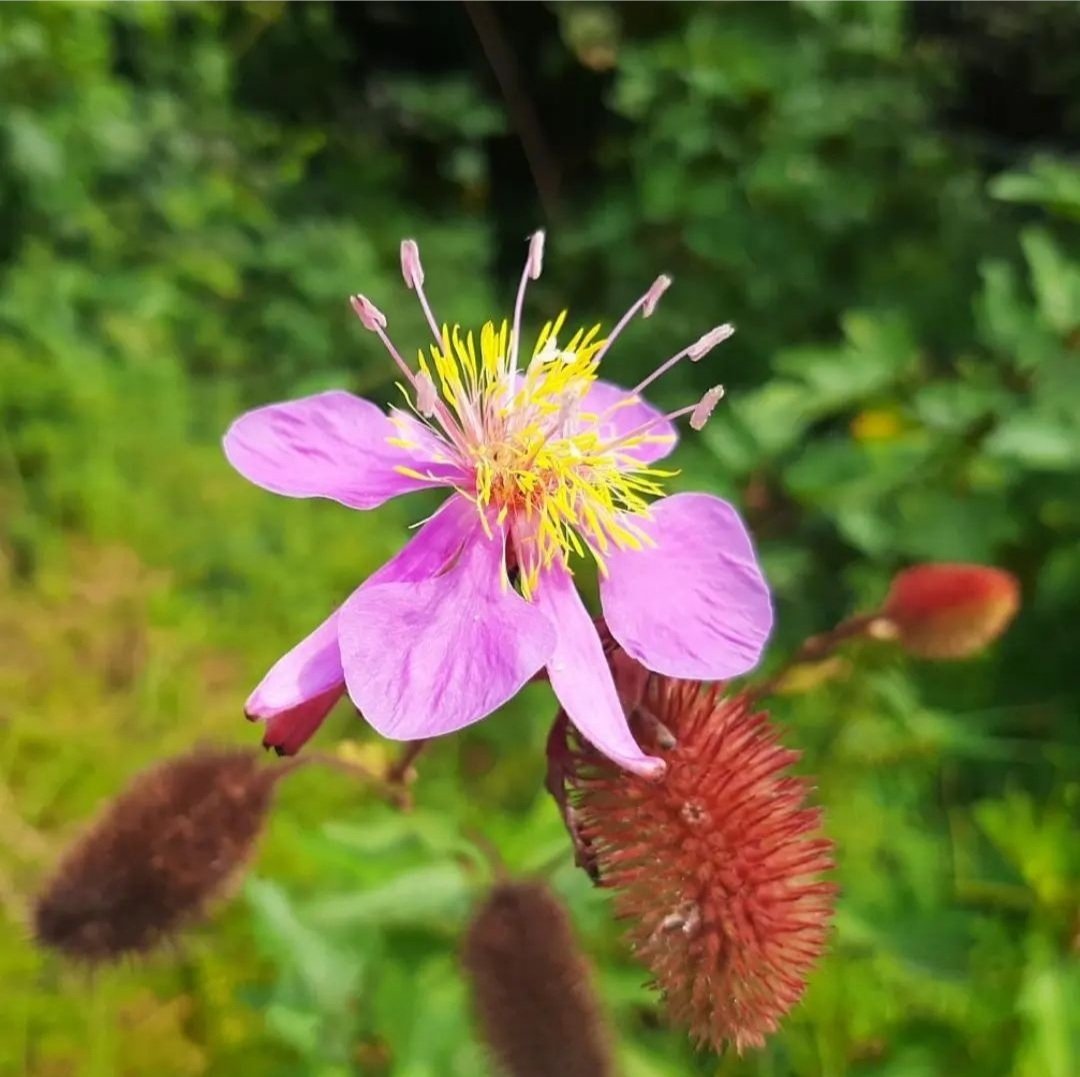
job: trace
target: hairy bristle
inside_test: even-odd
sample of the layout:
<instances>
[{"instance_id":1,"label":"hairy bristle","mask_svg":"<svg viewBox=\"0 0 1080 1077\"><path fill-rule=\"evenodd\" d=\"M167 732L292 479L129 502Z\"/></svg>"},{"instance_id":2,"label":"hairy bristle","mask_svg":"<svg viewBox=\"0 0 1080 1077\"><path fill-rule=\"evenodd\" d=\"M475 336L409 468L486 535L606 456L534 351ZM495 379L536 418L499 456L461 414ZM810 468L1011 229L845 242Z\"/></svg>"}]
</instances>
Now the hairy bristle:
<instances>
[{"instance_id":1,"label":"hairy bristle","mask_svg":"<svg viewBox=\"0 0 1080 1077\"><path fill-rule=\"evenodd\" d=\"M904 649L916 657L932 659L961 659L977 653L1002 635L1020 607L1020 586L1012 574L994 567L969 564L930 563L914 566L899 573L894 579L882 611L883 617Z\"/></svg>"},{"instance_id":2,"label":"hairy bristle","mask_svg":"<svg viewBox=\"0 0 1080 1077\"><path fill-rule=\"evenodd\" d=\"M206 911L208 905L222 894L248 860L264 824L277 779L286 771L281 767L264 767L257 753L244 750L204 749L162 762L138 775L64 855L54 874L34 901L33 926L39 943L77 961L96 964L151 951Z\"/></svg>"},{"instance_id":3,"label":"hairy bristle","mask_svg":"<svg viewBox=\"0 0 1080 1077\"><path fill-rule=\"evenodd\" d=\"M577 825L603 885L614 890L617 915L628 923L628 937L636 956L651 969L673 1022L687 1028L698 1042L719 1049L729 1042L739 1051L761 1044L803 995L808 974L826 946L835 888L821 878L832 867L831 842L819 836L820 812L805 805L808 783L787 773L798 754L780 745L765 713L754 712L745 697L724 698L721 688L653 676L633 713L641 746L663 757L669 769L662 781L650 781L620 769L581 744L570 788Z\"/></svg>"},{"instance_id":4,"label":"hairy bristle","mask_svg":"<svg viewBox=\"0 0 1080 1077\"><path fill-rule=\"evenodd\" d=\"M463 961L470 983L481 1034L501 1072L508 1077L607 1077L615 1073L608 1034L599 1003L591 987L590 971L578 949L567 914L555 896L539 881L512 881L497 884L476 911L465 938Z\"/></svg>"}]
</instances>

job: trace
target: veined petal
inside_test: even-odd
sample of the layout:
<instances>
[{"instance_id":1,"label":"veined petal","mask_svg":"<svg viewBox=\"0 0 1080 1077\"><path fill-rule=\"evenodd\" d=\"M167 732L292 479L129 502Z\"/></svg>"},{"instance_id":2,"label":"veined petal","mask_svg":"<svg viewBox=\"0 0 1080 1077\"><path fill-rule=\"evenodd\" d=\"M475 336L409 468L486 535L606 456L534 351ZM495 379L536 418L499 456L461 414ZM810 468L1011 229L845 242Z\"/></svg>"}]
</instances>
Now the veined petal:
<instances>
[{"instance_id":1,"label":"veined petal","mask_svg":"<svg viewBox=\"0 0 1080 1077\"><path fill-rule=\"evenodd\" d=\"M263 720L266 725L263 746L274 748L281 754L294 754L311 737L344 692L344 682L339 653L335 612L308 636L276 662L247 700L245 711L249 718Z\"/></svg>"},{"instance_id":2,"label":"veined petal","mask_svg":"<svg viewBox=\"0 0 1080 1077\"><path fill-rule=\"evenodd\" d=\"M732 505L708 494L684 493L664 498L651 506L649 521L636 518L635 523L650 535L655 545L639 551L613 549L607 559L608 575L600 581L602 604L607 626L625 651L652 671L679 678L718 680L740 675L755 667L771 630L773 617L769 591L758 565L750 537Z\"/></svg>"},{"instance_id":3,"label":"veined petal","mask_svg":"<svg viewBox=\"0 0 1080 1077\"><path fill-rule=\"evenodd\" d=\"M480 524L476 506L458 494L447 499L433 515L421 526L413 537L394 557L371 575L358 590L383 584L404 583L427 580L442 573L455 558L469 537Z\"/></svg>"},{"instance_id":4,"label":"veined petal","mask_svg":"<svg viewBox=\"0 0 1080 1077\"><path fill-rule=\"evenodd\" d=\"M564 566L556 564L541 577L535 600L537 607L545 613L556 631L555 649L547 665L549 680L556 695L573 724L590 743L619 765L638 774L655 777L664 770L663 761L643 753L632 735L595 627L577 591L571 576Z\"/></svg>"},{"instance_id":5,"label":"veined petal","mask_svg":"<svg viewBox=\"0 0 1080 1077\"><path fill-rule=\"evenodd\" d=\"M578 414L589 413L597 417L601 436L611 441L631 433L651 422L656 422L646 433L647 440L642 443L622 450L638 464L651 464L668 456L679 442L675 424L663 417L663 413L640 397L617 385L597 379L583 397Z\"/></svg>"},{"instance_id":6,"label":"veined petal","mask_svg":"<svg viewBox=\"0 0 1080 1077\"><path fill-rule=\"evenodd\" d=\"M338 634L349 696L367 720L381 735L398 740L413 740L451 732L487 716L514 695L548 659L555 645L554 630L544 615L510 588L504 568L504 536L499 531L487 536L476 517L470 531L464 533L459 555L439 576L411 584L378 584L362 587L342 607Z\"/></svg>"},{"instance_id":7,"label":"veined petal","mask_svg":"<svg viewBox=\"0 0 1080 1077\"><path fill-rule=\"evenodd\" d=\"M461 472L457 465L431 458L430 443L414 448L392 444L390 439L400 438L398 428L375 404L343 391L333 390L293 401L265 406L246 413L234 422L224 438L224 453L233 467L254 484L284 496L300 498L325 497L356 509L371 509L396 496L451 481Z\"/></svg>"},{"instance_id":8,"label":"veined petal","mask_svg":"<svg viewBox=\"0 0 1080 1077\"><path fill-rule=\"evenodd\" d=\"M283 754L294 754L317 730L346 689L338 638L338 610L310 634L275 663L248 699L245 710L249 718L263 720L266 726L263 744ZM441 571L458 552L470 526L476 523L475 508L462 497L453 497L447 501L400 552L373 574L358 590L392 582L407 582L427 579Z\"/></svg>"}]
</instances>

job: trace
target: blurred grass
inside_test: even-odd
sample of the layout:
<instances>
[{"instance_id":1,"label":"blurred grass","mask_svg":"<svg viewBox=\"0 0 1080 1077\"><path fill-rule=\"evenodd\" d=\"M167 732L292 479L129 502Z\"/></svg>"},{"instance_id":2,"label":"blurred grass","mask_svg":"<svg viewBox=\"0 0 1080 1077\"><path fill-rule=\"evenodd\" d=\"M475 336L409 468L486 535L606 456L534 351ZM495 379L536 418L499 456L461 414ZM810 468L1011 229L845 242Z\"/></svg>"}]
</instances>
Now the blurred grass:
<instances>
[{"instance_id":1,"label":"blurred grass","mask_svg":"<svg viewBox=\"0 0 1080 1077\"><path fill-rule=\"evenodd\" d=\"M516 870L550 869L597 964L631 1077L691 1074L1068 1077L1080 1069L1077 718L1076 610L1080 607L1079 171L1066 157L989 148L951 117L970 40L1016 50L1078 32L1075 5L1038 5L1002 24L999 5L958 38L922 24L912 5L519 5L520 23L502 25L561 175L547 261L532 307L612 320L661 269L677 278L660 311L611 356L614 378L630 383L709 325L731 318L741 332L717 357L730 397L702 437L685 439L676 484L732 495L751 518L781 611L774 661L803 636L879 599L897 565L931 557L997 561L1021 576L1026 608L995 652L964 666L922 669L871 648L843 675L775 703L789 743L803 749L839 849L843 899L832 953L780 1037L750 1058L693 1056L621 949L604 900L572 866L559 822L541 787L549 695L536 685L495 719L436 746L424 760L416 813L402 818L344 777L299 773L286 787L246 896L170 956L94 976L58 965L27 942L21 909L62 842L141 765L203 739L253 743L241 703L265 668L397 547L426 499L364 515L250 489L223 462L218 438L241 407L336 384L387 400L392 373L348 313L346 294L361 287L384 307L400 342L422 340L420 318L397 276L397 239L417 235L439 314L473 325L506 305L527 232L540 218L516 109L494 87L466 17L455 5L5 5L0 11L0 875L1 1075L472 1074L483 1071L454 957L461 917L491 871L477 832ZM342 706L317 738L323 747L349 737L373 760L389 751ZM717 376L693 366L667 380L660 396L681 404ZM1069 100L1071 67L1048 63Z\"/></svg>"}]
</instances>

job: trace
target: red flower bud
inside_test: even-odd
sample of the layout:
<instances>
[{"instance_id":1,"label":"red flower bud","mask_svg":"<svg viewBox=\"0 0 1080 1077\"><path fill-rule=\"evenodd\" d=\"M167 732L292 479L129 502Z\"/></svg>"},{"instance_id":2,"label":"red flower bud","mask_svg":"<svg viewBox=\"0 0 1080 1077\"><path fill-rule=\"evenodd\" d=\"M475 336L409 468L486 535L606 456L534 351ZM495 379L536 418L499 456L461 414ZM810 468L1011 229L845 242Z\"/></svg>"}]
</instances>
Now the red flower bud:
<instances>
[{"instance_id":1,"label":"red flower bud","mask_svg":"<svg viewBox=\"0 0 1080 1077\"><path fill-rule=\"evenodd\" d=\"M914 656L931 659L959 659L975 654L1000 636L1014 617L1019 607L1019 586L1014 576L1001 569L978 565L941 563L918 565L901 572L895 578L874 628L895 636L903 648Z\"/></svg>"}]
</instances>

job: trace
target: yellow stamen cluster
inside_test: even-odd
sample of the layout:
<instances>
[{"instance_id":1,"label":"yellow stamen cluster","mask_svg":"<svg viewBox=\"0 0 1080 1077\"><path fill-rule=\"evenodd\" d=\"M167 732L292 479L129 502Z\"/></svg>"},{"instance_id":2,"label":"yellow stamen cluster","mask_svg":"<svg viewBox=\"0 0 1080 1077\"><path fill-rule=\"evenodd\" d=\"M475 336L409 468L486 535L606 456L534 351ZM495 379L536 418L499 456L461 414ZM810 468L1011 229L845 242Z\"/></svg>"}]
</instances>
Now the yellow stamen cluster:
<instances>
[{"instance_id":1,"label":"yellow stamen cluster","mask_svg":"<svg viewBox=\"0 0 1080 1077\"><path fill-rule=\"evenodd\" d=\"M429 425L453 446L453 454L473 478L473 487L459 491L476 503L486 529L492 516L499 525L509 522L513 530L522 593L530 596L543 570L559 559L590 553L605 572L605 555L612 547L638 549L648 542L646 534L622 514L644 515L650 501L664 493L658 481L674 473L643 466L629 451L666 437L646 429L614 442L603 435L604 416L581 406L594 381L603 344L599 326L577 331L563 348L555 341L567 316L564 312L542 329L530 360L520 372L514 369L512 334L507 324L485 323L479 335L479 349L473 331L463 335L459 327L443 327L441 345L419 355L420 377L430 378L442 397ZM636 402L629 395L620 407Z\"/></svg>"}]
</instances>

